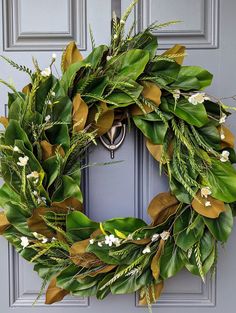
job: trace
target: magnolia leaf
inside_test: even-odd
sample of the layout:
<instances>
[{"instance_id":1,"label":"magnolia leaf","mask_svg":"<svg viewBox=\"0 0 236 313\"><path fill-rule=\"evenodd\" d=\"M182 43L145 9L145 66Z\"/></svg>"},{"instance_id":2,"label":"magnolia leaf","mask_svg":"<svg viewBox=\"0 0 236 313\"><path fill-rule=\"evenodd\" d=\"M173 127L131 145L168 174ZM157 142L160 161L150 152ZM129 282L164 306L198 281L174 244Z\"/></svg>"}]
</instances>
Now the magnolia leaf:
<instances>
[{"instance_id":1,"label":"magnolia leaf","mask_svg":"<svg viewBox=\"0 0 236 313\"><path fill-rule=\"evenodd\" d=\"M157 107L160 105L161 101L161 94L162 94L161 90L158 85L155 84L155 83L143 81L142 84L144 88L143 89L142 94L144 97L145 98L152 101Z\"/></svg>"},{"instance_id":2,"label":"magnolia leaf","mask_svg":"<svg viewBox=\"0 0 236 313\"><path fill-rule=\"evenodd\" d=\"M162 280L161 282L153 285L149 285L148 290L148 296L144 291L142 296L140 295L139 301L139 305L148 305L151 303L155 303L160 297L164 287L164 283ZM150 302L147 300L149 297L150 301Z\"/></svg>"},{"instance_id":3,"label":"magnolia leaf","mask_svg":"<svg viewBox=\"0 0 236 313\"><path fill-rule=\"evenodd\" d=\"M220 213L224 212L226 210L224 202L221 201L214 198L210 196L207 197L207 199L201 197L201 191L198 191L198 192L192 203L192 206L195 211L203 216L214 219L219 217ZM208 201L210 204L208 207L206 204Z\"/></svg>"},{"instance_id":4,"label":"magnolia leaf","mask_svg":"<svg viewBox=\"0 0 236 313\"><path fill-rule=\"evenodd\" d=\"M103 223L104 230L105 232L109 232L115 235L117 231L119 231L123 233L123 234L127 236L128 235L140 228L147 226L147 225L143 220L136 218L128 217L126 218L116 218L108 220Z\"/></svg>"},{"instance_id":5,"label":"magnolia leaf","mask_svg":"<svg viewBox=\"0 0 236 313\"><path fill-rule=\"evenodd\" d=\"M0 117L0 122L6 129L9 123L8 118L7 118L3 116Z\"/></svg>"},{"instance_id":6,"label":"magnolia leaf","mask_svg":"<svg viewBox=\"0 0 236 313\"><path fill-rule=\"evenodd\" d=\"M22 92L26 95L30 93L32 88L32 84L31 83L27 84L27 85L23 87Z\"/></svg>"},{"instance_id":7,"label":"magnolia leaf","mask_svg":"<svg viewBox=\"0 0 236 313\"><path fill-rule=\"evenodd\" d=\"M160 258L162 254L164 247L165 241L162 239L161 239L156 253L151 262L151 266L152 274L155 280L157 280L159 278L160 272Z\"/></svg>"},{"instance_id":8,"label":"magnolia leaf","mask_svg":"<svg viewBox=\"0 0 236 313\"><path fill-rule=\"evenodd\" d=\"M66 49L63 54L62 59L61 66L63 74L66 71L70 65L79 61L82 61L83 59L83 58L75 43L76 42L71 42L67 45Z\"/></svg>"},{"instance_id":9,"label":"magnolia leaf","mask_svg":"<svg viewBox=\"0 0 236 313\"><path fill-rule=\"evenodd\" d=\"M60 202L64 201L69 198L74 198L78 200L78 201L82 203L83 201L83 196L79 184L80 186L80 180L74 178L67 175L63 175L61 178L61 183L53 194L52 199L55 202Z\"/></svg>"},{"instance_id":10,"label":"magnolia leaf","mask_svg":"<svg viewBox=\"0 0 236 313\"><path fill-rule=\"evenodd\" d=\"M53 304L53 303L61 301L65 296L69 294L69 291L65 290L61 288L57 287L57 283L56 278L55 276L51 281L47 289L46 294L46 299L45 304Z\"/></svg>"},{"instance_id":11,"label":"magnolia leaf","mask_svg":"<svg viewBox=\"0 0 236 313\"><path fill-rule=\"evenodd\" d=\"M72 114L73 128L74 131L78 132L84 129L86 122L88 114L88 107L86 103L82 99L80 94L78 94L74 97L73 102L73 110Z\"/></svg>"},{"instance_id":12,"label":"magnolia leaf","mask_svg":"<svg viewBox=\"0 0 236 313\"><path fill-rule=\"evenodd\" d=\"M152 225L158 225L164 223L168 218L174 214L175 214L178 209L179 205L179 201L177 200L175 196L171 195L171 193L167 192L163 193L161 193L154 197L150 203L148 209L148 213L152 220Z\"/></svg>"},{"instance_id":13,"label":"magnolia leaf","mask_svg":"<svg viewBox=\"0 0 236 313\"><path fill-rule=\"evenodd\" d=\"M53 202L52 205L53 206L64 209L76 211L83 211L83 206L81 202L78 199L71 197L72 198L68 198L61 202Z\"/></svg>"},{"instance_id":14,"label":"magnolia leaf","mask_svg":"<svg viewBox=\"0 0 236 313\"><path fill-rule=\"evenodd\" d=\"M42 149L42 152L43 160L47 160L49 158L53 156L57 153L59 153L63 158L65 155L65 153L63 149L60 145L57 144L53 145L48 142L49 141L44 140L40 142L40 145Z\"/></svg>"},{"instance_id":15,"label":"magnolia leaf","mask_svg":"<svg viewBox=\"0 0 236 313\"><path fill-rule=\"evenodd\" d=\"M182 65L185 56L185 52L186 48L187 47L176 44L177 45L175 45L163 53L162 55L169 57L172 59L174 59L178 64Z\"/></svg>"},{"instance_id":16,"label":"magnolia leaf","mask_svg":"<svg viewBox=\"0 0 236 313\"><path fill-rule=\"evenodd\" d=\"M217 219L214 219L204 218L204 221L210 231L216 240L223 242L227 241L232 231L233 225L233 216L231 208L228 206L226 206L226 211L221 213Z\"/></svg>"},{"instance_id":17,"label":"magnolia leaf","mask_svg":"<svg viewBox=\"0 0 236 313\"><path fill-rule=\"evenodd\" d=\"M212 192L212 197L213 197L224 202L229 203L236 201L236 171L234 167L228 162L224 163L212 157L211 161L212 161L210 170L205 173L206 180L205 185L209 186Z\"/></svg>"},{"instance_id":18,"label":"magnolia leaf","mask_svg":"<svg viewBox=\"0 0 236 313\"><path fill-rule=\"evenodd\" d=\"M221 143L221 147L224 148L228 147L233 148L234 148L235 140L235 138L232 132L226 127L222 125L222 126L219 127L219 130L220 134L224 135L224 139L222 139Z\"/></svg>"},{"instance_id":19,"label":"magnolia leaf","mask_svg":"<svg viewBox=\"0 0 236 313\"><path fill-rule=\"evenodd\" d=\"M155 79L163 85L165 85L169 84L173 82L177 79L181 66L177 63L172 61L173 60L158 60L157 58L157 61L150 63L150 75L155 77Z\"/></svg>"},{"instance_id":20,"label":"magnolia leaf","mask_svg":"<svg viewBox=\"0 0 236 313\"><path fill-rule=\"evenodd\" d=\"M15 140L18 140L16 139L23 141L23 142L28 150L33 151L32 146L26 133L21 127L18 121L14 120L10 120L5 132L5 144L8 145L14 146L15 144Z\"/></svg>"},{"instance_id":21,"label":"magnolia leaf","mask_svg":"<svg viewBox=\"0 0 236 313\"><path fill-rule=\"evenodd\" d=\"M184 264L184 263L181 257L181 250L175 245L174 240L171 238L166 241L162 255L160 259L160 274L163 279L166 279L171 277L175 275L183 268Z\"/></svg>"},{"instance_id":22,"label":"magnolia leaf","mask_svg":"<svg viewBox=\"0 0 236 313\"><path fill-rule=\"evenodd\" d=\"M167 150L167 154L169 154L163 158L163 145L161 145L153 144L150 140L146 140L146 146L149 152L153 157L155 159L159 162L162 162L162 164L166 164L167 162L166 158L167 159L171 159L173 154L173 144L171 143L168 148Z\"/></svg>"},{"instance_id":23,"label":"magnolia leaf","mask_svg":"<svg viewBox=\"0 0 236 313\"><path fill-rule=\"evenodd\" d=\"M11 225L6 216L4 212L0 212L0 235L4 235L3 234Z\"/></svg>"},{"instance_id":24,"label":"magnolia leaf","mask_svg":"<svg viewBox=\"0 0 236 313\"><path fill-rule=\"evenodd\" d=\"M90 108L87 124L92 124L92 129L96 129L96 134L98 137L103 135L108 132L111 128L113 124L114 120L114 110L108 108L106 103L104 102L100 102L99 104L98 111L94 106L91 110Z\"/></svg>"}]
</instances>

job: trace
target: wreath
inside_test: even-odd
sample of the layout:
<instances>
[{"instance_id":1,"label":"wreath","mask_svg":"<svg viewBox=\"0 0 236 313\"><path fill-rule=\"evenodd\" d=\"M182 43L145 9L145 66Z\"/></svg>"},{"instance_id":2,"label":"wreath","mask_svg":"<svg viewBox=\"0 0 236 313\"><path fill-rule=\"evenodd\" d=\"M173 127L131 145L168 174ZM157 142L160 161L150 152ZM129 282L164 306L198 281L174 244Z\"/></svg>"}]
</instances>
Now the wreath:
<instances>
[{"instance_id":1,"label":"wreath","mask_svg":"<svg viewBox=\"0 0 236 313\"><path fill-rule=\"evenodd\" d=\"M140 305L149 305L158 299L162 291L164 281L184 268L204 279L207 273L215 268L217 242L226 242L233 227L234 206L236 199L236 171L232 165L236 160L234 148L234 136L224 124L229 113L228 108L221 100L205 93L203 89L211 84L212 74L199 66L182 66L185 50L184 46L176 45L161 55L156 55L157 40L151 31L170 24L153 24L132 37L134 26L125 34L125 23L136 2L134 0L120 20L114 17L111 42L109 46L103 45L96 47L91 33L93 49L90 55L83 59L74 42L69 43L62 56L62 76L58 79L51 73L57 56L53 54L50 66L42 71L34 58L35 71L4 57L7 62L30 76L30 83L19 92L10 83L0 80L12 90L8 96L8 117L0 117L5 130L1 135L0 149L1 173L4 183L0 190L0 205L5 209L0 214L0 232L15 248L22 257L34 264L34 269L43 280L42 291L47 285L46 304L62 300L67 294L78 296L95 296L102 300L109 294L125 294L139 291ZM130 217L110 219L102 222L93 221L83 213L83 197L80 185L88 148L96 143L96 139L108 132L115 121L124 121L140 130L146 141L147 150L159 162L161 171L168 176L170 190L154 197L147 209L151 220L150 225L138 218Z\"/></svg>"}]
</instances>

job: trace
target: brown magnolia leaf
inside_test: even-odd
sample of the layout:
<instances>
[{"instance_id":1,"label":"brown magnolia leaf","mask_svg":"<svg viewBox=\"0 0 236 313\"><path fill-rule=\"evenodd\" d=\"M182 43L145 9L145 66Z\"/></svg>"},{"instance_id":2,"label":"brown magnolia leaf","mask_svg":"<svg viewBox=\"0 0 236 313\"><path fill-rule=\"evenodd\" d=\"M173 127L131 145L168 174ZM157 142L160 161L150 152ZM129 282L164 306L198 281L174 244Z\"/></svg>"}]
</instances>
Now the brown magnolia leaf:
<instances>
[{"instance_id":1,"label":"brown magnolia leaf","mask_svg":"<svg viewBox=\"0 0 236 313\"><path fill-rule=\"evenodd\" d=\"M7 118L3 116L0 117L0 122L6 129L9 123L8 118Z\"/></svg>"},{"instance_id":2,"label":"brown magnolia leaf","mask_svg":"<svg viewBox=\"0 0 236 313\"><path fill-rule=\"evenodd\" d=\"M86 250L89 244L89 239L85 239L87 240L80 241L73 244L70 248L70 257L73 262L74 263L82 267L89 268L99 266L104 264L96 255L92 253L86 252Z\"/></svg>"},{"instance_id":3,"label":"brown magnolia leaf","mask_svg":"<svg viewBox=\"0 0 236 313\"><path fill-rule=\"evenodd\" d=\"M101 112L99 112L99 117L96 122L96 115L98 112L96 107L92 107L89 111L88 119L87 124L91 124L93 127L97 132L97 137L101 136L108 132L111 128L113 124L114 120L114 110L108 108L106 103L104 102L100 102L100 108Z\"/></svg>"},{"instance_id":4,"label":"brown magnolia leaf","mask_svg":"<svg viewBox=\"0 0 236 313\"><path fill-rule=\"evenodd\" d=\"M69 294L69 291L65 290L61 288L57 287L56 282L56 277L55 277L51 280L46 292L46 299L45 304L53 304L53 303L61 301L65 296Z\"/></svg>"},{"instance_id":5,"label":"brown magnolia leaf","mask_svg":"<svg viewBox=\"0 0 236 313\"><path fill-rule=\"evenodd\" d=\"M84 129L86 122L88 114L88 107L86 103L82 99L80 94L78 94L74 97L73 102L73 109L72 113L73 129L74 131L78 132Z\"/></svg>"},{"instance_id":6,"label":"brown magnolia leaf","mask_svg":"<svg viewBox=\"0 0 236 313\"><path fill-rule=\"evenodd\" d=\"M153 285L149 285L148 288L148 294L149 292L148 298L150 299L150 303L155 303L160 297L164 287L164 283L162 280L161 282L152 286ZM139 304L140 305L148 305L149 303L148 304L146 293L144 292L142 296L142 298L140 295Z\"/></svg>"},{"instance_id":7,"label":"brown magnolia leaf","mask_svg":"<svg viewBox=\"0 0 236 313\"><path fill-rule=\"evenodd\" d=\"M224 148L231 147L229 148L234 148L235 140L235 138L232 132L226 127L222 125L222 126L219 127L219 132L223 134L224 134L225 138L223 139L222 139L221 143L221 147Z\"/></svg>"},{"instance_id":8,"label":"brown magnolia leaf","mask_svg":"<svg viewBox=\"0 0 236 313\"><path fill-rule=\"evenodd\" d=\"M42 152L43 160L45 160L55 155L57 151L63 158L65 155L65 153L63 149L60 145L57 144L53 145L48 142L49 141L44 140L40 142L40 145L42 149Z\"/></svg>"},{"instance_id":9,"label":"brown magnolia leaf","mask_svg":"<svg viewBox=\"0 0 236 313\"><path fill-rule=\"evenodd\" d=\"M175 196L171 195L171 193L169 192L164 192L166 193L161 193L154 197L150 203L148 209L148 213L152 220L152 225L155 226L161 224L166 221L169 217L176 213L177 210L179 206L179 202L176 198Z\"/></svg>"},{"instance_id":10,"label":"brown magnolia leaf","mask_svg":"<svg viewBox=\"0 0 236 313\"><path fill-rule=\"evenodd\" d=\"M97 270L95 268L95 270L88 273L78 275L78 278L82 279L83 278L88 277L86 276L92 277L96 277L97 275L107 273L111 271L117 267L117 265L107 265L103 264L105 265Z\"/></svg>"},{"instance_id":11,"label":"brown magnolia leaf","mask_svg":"<svg viewBox=\"0 0 236 313\"><path fill-rule=\"evenodd\" d=\"M144 239L136 240L132 240L131 242L137 245L146 245L150 243L151 239L150 238L146 238Z\"/></svg>"},{"instance_id":12,"label":"brown magnolia leaf","mask_svg":"<svg viewBox=\"0 0 236 313\"><path fill-rule=\"evenodd\" d=\"M34 209L31 217L27 219L27 223L29 228L32 232L36 232L43 235L48 238L51 238L55 236L55 234L47 225L43 219L42 216L46 215L46 213L50 212L54 212L60 214L67 214L68 210L67 208L57 207L49 207L51 208L45 207L39 207L35 209Z\"/></svg>"},{"instance_id":13,"label":"brown magnolia leaf","mask_svg":"<svg viewBox=\"0 0 236 313\"><path fill-rule=\"evenodd\" d=\"M160 89L155 83L149 82L142 82L143 87L142 95L147 99L151 100L157 107L160 105L161 101L161 94L162 94ZM142 109L138 106L136 105L132 105L131 107L131 111L130 111L133 116L138 115L144 115L144 113ZM150 113L154 111L154 109L145 104L144 103L143 108L146 113L146 114Z\"/></svg>"},{"instance_id":14,"label":"brown magnolia leaf","mask_svg":"<svg viewBox=\"0 0 236 313\"><path fill-rule=\"evenodd\" d=\"M169 55L172 59L174 59L177 63L181 65L183 62L185 56L185 52L186 48L187 47L183 46L177 44L175 45L171 48L164 52L162 55L167 56Z\"/></svg>"},{"instance_id":15,"label":"brown magnolia leaf","mask_svg":"<svg viewBox=\"0 0 236 313\"><path fill-rule=\"evenodd\" d=\"M149 152L153 157L155 159L159 162L161 161L161 159L163 151L163 145L153 144L148 138L146 141L146 146ZM173 154L173 146L172 142L171 142L167 150L168 154L168 158L171 159ZM164 158L162 161L163 164L166 164L166 160Z\"/></svg>"},{"instance_id":16,"label":"brown magnolia leaf","mask_svg":"<svg viewBox=\"0 0 236 313\"><path fill-rule=\"evenodd\" d=\"M155 280L157 280L159 278L160 272L160 258L162 254L164 246L165 241L162 239L161 239L156 253L151 262L151 266L152 274Z\"/></svg>"},{"instance_id":17,"label":"brown magnolia leaf","mask_svg":"<svg viewBox=\"0 0 236 313\"><path fill-rule=\"evenodd\" d=\"M67 45L66 49L63 54L62 59L61 65L63 73L64 72L65 72L71 64L84 60L74 41L72 42L71 42Z\"/></svg>"},{"instance_id":18,"label":"brown magnolia leaf","mask_svg":"<svg viewBox=\"0 0 236 313\"><path fill-rule=\"evenodd\" d=\"M0 212L0 235L2 235L11 225L6 216L4 212Z\"/></svg>"},{"instance_id":19,"label":"brown magnolia leaf","mask_svg":"<svg viewBox=\"0 0 236 313\"><path fill-rule=\"evenodd\" d=\"M206 198L208 199L201 197L201 192L199 191L196 196L192 203L192 206L195 211L200 214L206 217L214 219L219 217L220 213L224 212L226 210L224 202L221 201L209 196ZM205 206L206 202L210 202L211 205L209 206Z\"/></svg>"},{"instance_id":20,"label":"brown magnolia leaf","mask_svg":"<svg viewBox=\"0 0 236 313\"><path fill-rule=\"evenodd\" d=\"M32 86L32 85L30 82L29 84L24 87L23 86L22 92L27 95L27 94L31 92Z\"/></svg>"},{"instance_id":21,"label":"brown magnolia leaf","mask_svg":"<svg viewBox=\"0 0 236 313\"><path fill-rule=\"evenodd\" d=\"M68 198L61 202L53 202L52 205L54 207L56 207L64 209L72 209L78 211L83 211L83 205L78 199L71 197L72 198Z\"/></svg>"}]
</instances>

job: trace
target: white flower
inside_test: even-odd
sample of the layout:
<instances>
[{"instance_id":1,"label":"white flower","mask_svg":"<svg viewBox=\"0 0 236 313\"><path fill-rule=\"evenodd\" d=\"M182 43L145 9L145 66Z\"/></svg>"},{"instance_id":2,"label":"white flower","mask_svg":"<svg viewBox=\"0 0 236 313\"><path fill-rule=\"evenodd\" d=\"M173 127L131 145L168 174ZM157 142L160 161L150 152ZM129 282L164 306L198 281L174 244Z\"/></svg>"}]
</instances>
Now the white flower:
<instances>
[{"instance_id":1,"label":"white flower","mask_svg":"<svg viewBox=\"0 0 236 313\"><path fill-rule=\"evenodd\" d=\"M114 244L114 245L119 246L120 244L120 239L116 237L112 234L113 235L108 235L110 236L106 235L105 238L105 244L111 246Z\"/></svg>"},{"instance_id":2,"label":"white flower","mask_svg":"<svg viewBox=\"0 0 236 313\"><path fill-rule=\"evenodd\" d=\"M52 101L51 100L47 100L44 102L48 105L52 105Z\"/></svg>"},{"instance_id":3,"label":"white flower","mask_svg":"<svg viewBox=\"0 0 236 313\"><path fill-rule=\"evenodd\" d=\"M107 56L106 59L108 61L113 57L111 56Z\"/></svg>"},{"instance_id":4,"label":"white flower","mask_svg":"<svg viewBox=\"0 0 236 313\"><path fill-rule=\"evenodd\" d=\"M33 232L33 236L37 239L41 239L42 237L42 235L36 232Z\"/></svg>"},{"instance_id":5,"label":"white flower","mask_svg":"<svg viewBox=\"0 0 236 313\"><path fill-rule=\"evenodd\" d=\"M140 238L139 236L137 239L138 241L142 239Z\"/></svg>"},{"instance_id":6,"label":"white flower","mask_svg":"<svg viewBox=\"0 0 236 313\"><path fill-rule=\"evenodd\" d=\"M36 197L38 196L38 192L34 190L33 193Z\"/></svg>"},{"instance_id":7,"label":"white flower","mask_svg":"<svg viewBox=\"0 0 236 313\"><path fill-rule=\"evenodd\" d=\"M28 238L23 236L22 238L21 236L21 245L24 249L25 248L29 245L29 241Z\"/></svg>"},{"instance_id":8,"label":"white flower","mask_svg":"<svg viewBox=\"0 0 236 313\"><path fill-rule=\"evenodd\" d=\"M122 18L120 21L121 26L122 25L126 24L125 23L125 22Z\"/></svg>"},{"instance_id":9,"label":"white flower","mask_svg":"<svg viewBox=\"0 0 236 313\"><path fill-rule=\"evenodd\" d=\"M102 242L98 242L98 246L101 247L103 246Z\"/></svg>"},{"instance_id":10,"label":"white flower","mask_svg":"<svg viewBox=\"0 0 236 313\"><path fill-rule=\"evenodd\" d=\"M202 188L201 189L201 197L204 198L202 197L206 198L210 195L212 194L210 187L204 187Z\"/></svg>"},{"instance_id":11,"label":"white flower","mask_svg":"<svg viewBox=\"0 0 236 313\"><path fill-rule=\"evenodd\" d=\"M160 236L160 234L154 234L151 239L152 242L154 242L158 240Z\"/></svg>"},{"instance_id":12,"label":"white flower","mask_svg":"<svg viewBox=\"0 0 236 313\"><path fill-rule=\"evenodd\" d=\"M173 96L176 102L180 97L180 93L181 95L180 90L177 89L173 91Z\"/></svg>"},{"instance_id":13,"label":"white flower","mask_svg":"<svg viewBox=\"0 0 236 313\"><path fill-rule=\"evenodd\" d=\"M188 98L188 100L191 104L196 105L200 103L200 104L204 102L205 100L209 100L209 97L206 96L205 93L196 93L192 95Z\"/></svg>"},{"instance_id":14,"label":"white flower","mask_svg":"<svg viewBox=\"0 0 236 313\"><path fill-rule=\"evenodd\" d=\"M56 60L57 56L57 54L55 53L52 54L52 59L55 60Z\"/></svg>"},{"instance_id":15,"label":"white flower","mask_svg":"<svg viewBox=\"0 0 236 313\"><path fill-rule=\"evenodd\" d=\"M54 91L52 91L51 94L52 97L56 97L54 96L56 95Z\"/></svg>"},{"instance_id":16,"label":"white flower","mask_svg":"<svg viewBox=\"0 0 236 313\"><path fill-rule=\"evenodd\" d=\"M52 116L48 115L45 117L45 122L48 123L50 121L51 117Z\"/></svg>"},{"instance_id":17,"label":"white flower","mask_svg":"<svg viewBox=\"0 0 236 313\"><path fill-rule=\"evenodd\" d=\"M31 173L27 175L28 180L29 179L33 178L34 179L38 179L39 177L39 173L36 171L35 171L31 172Z\"/></svg>"},{"instance_id":18,"label":"white flower","mask_svg":"<svg viewBox=\"0 0 236 313\"><path fill-rule=\"evenodd\" d=\"M147 254L151 252L151 250L149 246L146 246L142 252L143 254Z\"/></svg>"},{"instance_id":19,"label":"white flower","mask_svg":"<svg viewBox=\"0 0 236 313\"><path fill-rule=\"evenodd\" d=\"M48 241L49 240L45 237L42 238L42 243L47 243Z\"/></svg>"},{"instance_id":20,"label":"white flower","mask_svg":"<svg viewBox=\"0 0 236 313\"><path fill-rule=\"evenodd\" d=\"M53 242L57 241L57 238L53 237L52 237L51 241Z\"/></svg>"},{"instance_id":21,"label":"white flower","mask_svg":"<svg viewBox=\"0 0 236 313\"><path fill-rule=\"evenodd\" d=\"M223 140L225 139L225 135L223 129L222 129L220 133L220 137L222 141Z\"/></svg>"},{"instance_id":22,"label":"white flower","mask_svg":"<svg viewBox=\"0 0 236 313\"><path fill-rule=\"evenodd\" d=\"M95 241L94 239L90 239L89 242L92 246L93 245Z\"/></svg>"},{"instance_id":23,"label":"white flower","mask_svg":"<svg viewBox=\"0 0 236 313\"><path fill-rule=\"evenodd\" d=\"M118 37L118 35L116 33L114 36L115 41Z\"/></svg>"},{"instance_id":24,"label":"white flower","mask_svg":"<svg viewBox=\"0 0 236 313\"><path fill-rule=\"evenodd\" d=\"M44 202L46 205L46 197L41 197L41 202Z\"/></svg>"},{"instance_id":25,"label":"white flower","mask_svg":"<svg viewBox=\"0 0 236 313\"><path fill-rule=\"evenodd\" d=\"M227 115L224 113L223 113L219 121L220 124L222 124L226 122Z\"/></svg>"},{"instance_id":26,"label":"white flower","mask_svg":"<svg viewBox=\"0 0 236 313\"><path fill-rule=\"evenodd\" d=\"M206 201L205 203L205 207L210 207L211 206L211 202L210 201Z\"/></svg>"},{"instance_id":27,"label":"white flower","mask_svg":"<svg viewBox=\"0 0 236 313\"><path fill-rule=\"evenodd\" d=\"M27 165L29 159L28 156L23 156L25 157L20 157L18 158L19 162L17 162L18 165L23 167Z\"/></svg>"},{"instance_id":28,"label":"white flower","mask_svg":"<svg viewBox=\"0 0 236 313\"><path fill-rule=\"evenodd\" d=\"M14 152L16 152L20 153L20 149L16 146L14 146L13 149Z\"/></svg>"},{"instance_id":29,"label":"white flower","mask_svg":"<svg viewBox=\"0 0 236 313\"><path fill-rule=\"evenodd\" d=\"M167 231L163 231L160 235L161 239L165 241L170 237L170 233Z\"/></svg>"},{"instance_id":30,"label":"white flower","mask_svg":"<svg viewBox=\"0 0 236 313\"><path fill-rule=\"evenodd\" d=\"M224 150L221 154L220 161L223 162L227 162L229 159L229 155L230 155L229 151Z\"/></svg>"},{"instance_id":31,"label":"white flower","mask_svg":"<svg viewBox=\"0 0 236 313\"><path fill-rule=\"evenodd\" d=\"M51 75L51 68L49 67L47 68L45 68L42 72L41 70L41 74L43 77L47 77Z\"/></svg>"}]
</instances>

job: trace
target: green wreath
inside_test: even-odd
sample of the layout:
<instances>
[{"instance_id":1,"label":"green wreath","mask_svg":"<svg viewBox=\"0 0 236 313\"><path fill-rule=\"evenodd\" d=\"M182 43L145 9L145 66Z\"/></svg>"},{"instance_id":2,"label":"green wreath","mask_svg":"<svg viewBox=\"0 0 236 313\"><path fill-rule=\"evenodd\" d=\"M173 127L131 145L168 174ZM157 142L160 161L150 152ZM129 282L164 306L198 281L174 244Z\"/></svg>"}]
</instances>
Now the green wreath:
<instances>
[{"instance_id":1,"label":"green wreath","mask_svg":"<svg viewBox=\"0 0 236 313\"><path fill-rule=\"evenodd\" d=\"M217 241L226 242L233 228L233 212L236 199L236 171L232 165L236 160L233 134L223 125L228 115L227 108L221 101L201 91L212 83L212 74L199 66L181 66L185 53L185 47L177 45L160 55L156 55L157 41L152 31L166 25L154 24L136 35L131 36L133 28L125 35L125 21L137 1L134 1L120 20L113 18L113 32L110 46L103 45L96 47L92 37L93 51L84 60L73 42L68 45L62 57L62 77L58 79L51 73L55 55L48 69L41 70L36 60L34 72L5 58L12 66L29 74L31 81L21 92L6 82L0 80L12 90L8 97L8 118L2 116L1 121L5 129L1 136L0 148L1 174L5 182L0 191L0 205L5 209L0 214L0 232L15 248L22 257L35 264L34 268L43 280L43 289L50 281L46 294L46 304L62 300L65 295L92 296L102 299L109 294L125 294L140 291L140 304L149 305L159 298L165 280L173 276L184 267L194 275L199 275L203 280L208 271L215 268ZM117 120L125 119L138 128L146 139L147 148L153 157L158 161L163 172L168 175L170 191L156 196L149 205L148 213L152 221L150 225L140 219L131 217L110 219L99 223L91 220L83 213L83 197L80 186L83 163L88 147L96 143L96 139L107 132Z\"/></svg>"}]
</instances>

